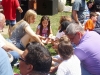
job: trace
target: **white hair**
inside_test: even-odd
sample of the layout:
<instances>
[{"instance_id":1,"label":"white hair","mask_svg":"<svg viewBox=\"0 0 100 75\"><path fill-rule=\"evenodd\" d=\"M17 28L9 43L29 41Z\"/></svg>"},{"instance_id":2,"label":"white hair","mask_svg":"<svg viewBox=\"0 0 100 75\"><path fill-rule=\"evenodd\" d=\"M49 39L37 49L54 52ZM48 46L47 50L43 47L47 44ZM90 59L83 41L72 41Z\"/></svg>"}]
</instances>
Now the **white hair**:
<instances>
[{"instance_id":1,"label":"white hair","mask_svg":"<svg viewBox=\"0 0 100 75\"><path fill-rule=\"evenodd\" d=\"M72 23L70 23L66 29L66 35L74 35L78 32L83 32L84 30L84 29L81 24L78 24L74 22Z\"/></svg>"}]
</instances>

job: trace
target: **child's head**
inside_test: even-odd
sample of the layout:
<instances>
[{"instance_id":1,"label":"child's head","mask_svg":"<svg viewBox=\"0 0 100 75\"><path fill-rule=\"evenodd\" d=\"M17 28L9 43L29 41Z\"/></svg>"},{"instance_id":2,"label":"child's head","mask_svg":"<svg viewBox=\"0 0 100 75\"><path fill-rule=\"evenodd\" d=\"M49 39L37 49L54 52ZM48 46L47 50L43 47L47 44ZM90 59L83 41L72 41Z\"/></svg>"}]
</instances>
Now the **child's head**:
<instances>
[{"instance_id":1,"label":"child's head","mask_svg":"<svg viewBox=\"0 0 100 75\"><path fill-rule=\"evenodd\" d=\"M62 27L60 28L59 32L65 31L67 27L71 22L69 21L63 21L60 26Z\"/></svg>"},{"instance_id":2,"label":"child's head","mask_svg":"<svg viewBox=\"0 0 100 75\"><path fill-rule=\"evenodd\" d=\"M42 17L40 23L39 22L40 28L40 36L42 33L43 28L48 28L47 34L49 35L50 33L50 21L49 17L45 15L45 16Z\"/></svg>"},{"instance_id":3,"label":"child's head","mask_svg":"<svg viewBox=\"0 0 100 75\"><path fill-rule=\"evenodd\" d=\"M25 14L23 19L30 24L30 23L34 23L36 18L37 14L34 10L30 9L29 9Z\"/></svg>"},{"instance_id":4,"label":"child's head","mask_svg":"<svg viewBox=\"0 0 100 75\"><path fill-rule=\"evenodd\" d=\"M71 22L72 20L70 16L61 16L60 21L59 20L60 25L58 29L59 31L61 28L61 23L65 21L67 21Z\"/></svg>"},{"instance_id":5,"label":"child's head","mask_svg":"<svg viewBox=\"0 0 100 75\"><path fill-rule=\"evenodd\" d=\"M71 43L68 37L66 36L64 36L60 38L58 48L58 52L63 59L69 59L73 54L73 48Z\"/></svg>"},{"instance_id":6,"label":"child's head","mask_svg":"<svg viewBox=\"0 0 100 75\"><path fill-rule=\"evenodd\" d=\"M96 12L91 12L90 15L90 19L94 22L98 21L97 20L97 16Z\"/></svg>"},{"instance_id":7,"label":"child's head","mask_svg":"<svg viewBox=\"0 0 100 75\"><path fill-rule=\"evenodd\" d=\"M44 28L50 26L50 20L48 16L44 16L41 18L40 25L44 26L42 27Z\"/></svg>"},{"instance_id":8,"label":"child's head","mask_svg":"<svg viewBox=\"0 0 100 75\"><path fill-rule=\"evenodd\" d=\"M89 1L88 0L87 5L89 9L92 8L92 7L94 3L93 1Z\"/></svg>"},{"instance_id":9,"label":"child's head","mask_svg":"<svg viewBox=\"0 0 100 75\"><path fill-rule=\"evenodd\" d=\"M71 23L72 20L70 16L61 16L60 20L60 24L64 21L70 21Z\"/></svg>"}]
</instances>

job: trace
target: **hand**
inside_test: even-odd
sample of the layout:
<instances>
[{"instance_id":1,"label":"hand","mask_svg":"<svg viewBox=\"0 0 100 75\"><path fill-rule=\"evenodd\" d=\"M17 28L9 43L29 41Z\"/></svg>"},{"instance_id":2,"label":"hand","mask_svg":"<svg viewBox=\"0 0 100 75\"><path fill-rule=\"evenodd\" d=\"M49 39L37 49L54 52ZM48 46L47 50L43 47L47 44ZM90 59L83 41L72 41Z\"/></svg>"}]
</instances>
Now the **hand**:
<instances>
[{"instance_id":1,"label":"hand","mask_svg":"<svg viewBox=\"0 0 100 75\"><path fill-rule=\"evenodd\" d=\"M42 37L43 40L47 39L45 38L47 37Z\"/></svg>"},{"instance_id":2,"label":"hand","mask_svg":"<svg viewBox=\"0 0 100 75\"><path fill-rule=\"evenodd\" d=\"M49 72L52 74L56 72L58 67L59 66L53 66L51 67Z\"/></svg>"},{"instance_id":3,"label":"hand","mask_svg":"<svg viewBox=\"0 0 100 75\"><path fill-rule=\"evenodd\" d=\"M24 10L20 9L19 12L22 13L23 11Z\"/></svg>"}]
</instances>

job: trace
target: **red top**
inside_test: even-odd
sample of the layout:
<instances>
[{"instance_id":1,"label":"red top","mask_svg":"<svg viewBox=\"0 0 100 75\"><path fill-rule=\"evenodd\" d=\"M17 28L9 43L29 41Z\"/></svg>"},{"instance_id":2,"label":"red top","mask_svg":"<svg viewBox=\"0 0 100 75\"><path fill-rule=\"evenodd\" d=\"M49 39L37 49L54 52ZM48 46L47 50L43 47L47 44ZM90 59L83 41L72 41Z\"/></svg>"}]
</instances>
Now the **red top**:
<instances>
[{"instance_id":1,"label":"red top","mask_svg":"<svg viewBox=\"0 0 100 75\"><path fill-rule=\"evenodd\" d=\"M2 0L1 4L3 7L5 18L8 20L15 20L16 18L16 10L20 5L19 6L19 1L17 0Z\"/></svg>"}]
</instances>

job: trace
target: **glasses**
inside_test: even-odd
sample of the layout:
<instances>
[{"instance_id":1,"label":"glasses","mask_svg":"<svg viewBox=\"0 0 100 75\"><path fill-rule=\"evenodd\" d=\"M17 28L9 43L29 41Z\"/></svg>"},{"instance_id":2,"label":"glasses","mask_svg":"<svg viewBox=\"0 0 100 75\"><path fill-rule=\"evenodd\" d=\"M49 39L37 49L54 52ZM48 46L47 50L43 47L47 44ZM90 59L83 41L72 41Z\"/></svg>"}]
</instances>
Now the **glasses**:
<instances>
[{"instance_id":1,"label":"glasses","mask_svg":"<svg viewBox=\"0 0 100 75\"><path fill-rule=\"evenodd\" d=\"M73 41L75 39L76 33L74 36L70 38L70 41Z\"/></svg>"},{"instance_id":2,"label":"glasses","mask_svg":"<svg viewBox=\"0 0 100 75\"><path fill-rule=\"evenodd\" d=\"M26 62L25 59L24 59L21 57L18 59L24 62Z\"/></svg>"}]
</instances>

